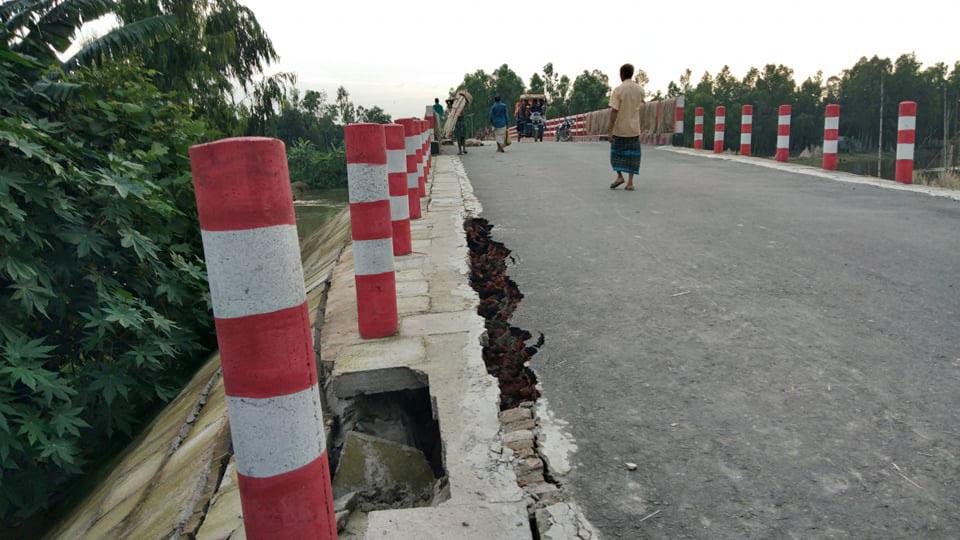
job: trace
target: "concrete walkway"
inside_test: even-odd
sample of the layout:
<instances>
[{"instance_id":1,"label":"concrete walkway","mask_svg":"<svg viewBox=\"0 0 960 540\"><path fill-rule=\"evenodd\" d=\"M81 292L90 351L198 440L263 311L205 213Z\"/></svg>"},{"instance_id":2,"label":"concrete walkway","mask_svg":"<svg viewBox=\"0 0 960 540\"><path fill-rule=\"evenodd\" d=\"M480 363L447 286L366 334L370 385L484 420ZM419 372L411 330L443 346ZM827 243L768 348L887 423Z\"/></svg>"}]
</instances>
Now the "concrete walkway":
<instances>
[{"instance_id":1,"label":"concrete walkway","mask_svg":"<svg viewBox=\"0 0 960 540\"><path fill-rule=\"evenodd\" d=\"M444 447L444 463L449 481L449 498L436 507L375 511L351 523L343 538L449 539L451 532L463 539L523 539L531 536L526 503L510 462L502 452L498 415L499 387L483 365L481 341L485 321L476 313L477 297L470 285L464 222L474 197L459 160L441 157L435 160L435 171L423 219L412 221L413 254L395 258L400 326L399 334L385 339L363 340L358 336L352 248L348 246L334 272L320 335L320 358L339 398L428 386Z\"/></svg>"},{"instance_id":2,"label":"concrete walkway","mask_svg":"<svg viewBox=\"0 0 960 540\"><path fill-rule=\"evenodd\" d=\"M533 363L553 410L577 440L572 471L562 479L574 492L594 524L609 538L955 538L960 526L960 433L956 420L960 404L960 203L950 199L849 183L729 161L645 149L637 192L609 191L608 144L513 144L505 155L474 147L462 159L498 241L506 242L517 262L510 272L525 295L513 323L546 336L546 345ZM625 461L639 464L637 471L627 471Z\"/></svg>"}]
</instances>

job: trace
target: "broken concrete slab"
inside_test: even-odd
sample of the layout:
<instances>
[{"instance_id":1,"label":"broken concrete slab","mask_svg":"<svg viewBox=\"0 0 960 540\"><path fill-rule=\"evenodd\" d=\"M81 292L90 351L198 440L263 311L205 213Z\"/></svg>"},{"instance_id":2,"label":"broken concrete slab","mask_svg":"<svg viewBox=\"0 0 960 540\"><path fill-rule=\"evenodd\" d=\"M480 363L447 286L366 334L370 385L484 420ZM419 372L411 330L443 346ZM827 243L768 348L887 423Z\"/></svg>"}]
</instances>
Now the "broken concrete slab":
<instances>
[{"instance_id":1,"label":"broken concrete slab","mask_svg":"<svg viewBox=\"0 0 960 540\"><path fill-rule=\"evenodd\" d=\"M517 450L521 448L532 448L534 444L534 435L532 431L528 430L520 430L504 434L503 439L503 445L513 450Z\"/></svg>"},{"instance_id":2,"label":"broken concrete slab","mask_svg":"<svg viewBox=\"0 0 960 540\"><path fill-rule=\"evenodd\" d=\"M353 431L347 434L345 444L340 456L340 461L333 479L333 487L335 495L342 495L356 490L363 496L389 494L394 497L407 499L414 504L429 501L435 480L425 455L418 449L374 436Z\"/></svg>"},{"instance_id":3,"label":"broken concrete slab","mask_svg":"<svg viewBox=\"0 0 960 540\"><path fill-rule=\"evenodd\" d=\"M532 413L529 409L517 407L501 411L498 416L500 420L504 425L523 420L532 419Z\"/></svg>"},{"instance_id":4,"label":"broken concrete slab","mask_svg":"<svg viewBox=\"0 0 960 540\"><path fill-rule=\"evenodd\" d=\"M407 315L427 312L430 308L430 302L431 300L429 296L423 295L425 296L416 296L398 297L398 315Z\"/></svg>"},{"instance_id":5,"label":"broken concrete slab","mask_svg":"<svg viewBox=\"0 0 960 540\"><path fill-rule=\"evenodd\" d=\"M426 356L426 350L422 338L394 336L390 338L367 341L341 348L333 370L333 390L339 398L353 397L359 394L369 394L427 387L427 377L414 368L423 364Z\"/></svg>"},{"instance_id":6,"label":"broken concrete slab","mask_svg":"<svg viewBox=\"0 0 960 540\"><path fill-rule=\"evenodd\" d=\"M535 515L541 540L590 540L599 538L599 534L585 518L582 511L576 503L568 502L561 502L537 510Z\"/></svg>"},{"instance_id":7,"label":"broken concrete slab","mask_svg":"<svg viewBox=\"0 0 960 540\"><path fill-rule=\"evenodd\" d=\"M432 508L376 511L369 514L365 538L374 539L386 538L400 540L448 540L454 538L461 540L516 540L532 538L527 512L523 504L477 504L473 505L448 505Z\"/></svg>"},{"instance_id":8,"label":"broken concrete slab","mask_svg":"<svg viewBox=\"0 0 960 540\"><path fill-rule=\"evenodd\" d=\"M405 317L400 323L400 334L408 336L421 336L475 331L484 328L484 321L474 310L466 310L465 311L444 313L430 313Z\"/></svg>"}]
</instances>

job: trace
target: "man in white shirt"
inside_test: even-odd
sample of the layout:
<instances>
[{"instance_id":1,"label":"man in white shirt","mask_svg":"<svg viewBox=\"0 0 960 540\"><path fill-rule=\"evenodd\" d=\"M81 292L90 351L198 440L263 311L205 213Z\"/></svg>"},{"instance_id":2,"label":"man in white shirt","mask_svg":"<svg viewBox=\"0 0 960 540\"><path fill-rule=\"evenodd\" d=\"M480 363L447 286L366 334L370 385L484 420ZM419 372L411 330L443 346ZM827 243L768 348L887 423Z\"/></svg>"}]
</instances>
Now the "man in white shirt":
<instances>
[{"instance_id":1,"label":"man in white shirt","mask_svg":"<svg viewBox=\"0 0 960 540\"><path fill-rule=\"evenodd\" d=\"M625 183L623 173L628 174L625 190L634 191L633 178L639 172L641 153L639 137L640 133L640 107L643 102L644 94L643 90L633 79L634 67L628 63L620 67L621 85L612 91L609 103L611 108L608 135L611 146L611 165L617 176L609 188L614 189Z\"/></svg>"}]
</instances>

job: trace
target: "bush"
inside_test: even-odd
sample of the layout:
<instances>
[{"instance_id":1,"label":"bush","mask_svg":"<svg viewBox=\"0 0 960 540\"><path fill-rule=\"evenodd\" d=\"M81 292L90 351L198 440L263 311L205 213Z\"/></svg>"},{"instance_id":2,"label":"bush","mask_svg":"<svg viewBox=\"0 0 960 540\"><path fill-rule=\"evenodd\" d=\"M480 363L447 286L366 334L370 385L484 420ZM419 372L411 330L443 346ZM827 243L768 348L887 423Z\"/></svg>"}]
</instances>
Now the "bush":
<instances>
[{"instance_id":1,"label":"bush","mask_svg":"<svg viewBox=\"0 0 960 540\"><path fill-rule=\"evenodd\" d=\"M312 143L303 139L298 139L288 151L288 161L291 180L295 182L300 181L304 182L313 188L339 188L346 187L347 183L345 154L344 150L340 148L327 152L322 152Z\"/></svg>"},{"instance_id":2,"label":"bush","mask_svg":"<svg viewBox=\"0 0 960 540\"><path fill-rule=\"evenodd\" d=\"M0 45L0 336L0 519L9 524L61 499L58 488L103 453L110 438L129 436L137 424L160 402L174 397L195 365L183 358L197 358L214 344L208 296L187 153L188 145L209 139L205 126L192 118L191 111L157 90L150 80L154 74L134 64L115 64L92 71L81 71L62 82L49 79L44 68Z\"/></svg>"}]
</instances>

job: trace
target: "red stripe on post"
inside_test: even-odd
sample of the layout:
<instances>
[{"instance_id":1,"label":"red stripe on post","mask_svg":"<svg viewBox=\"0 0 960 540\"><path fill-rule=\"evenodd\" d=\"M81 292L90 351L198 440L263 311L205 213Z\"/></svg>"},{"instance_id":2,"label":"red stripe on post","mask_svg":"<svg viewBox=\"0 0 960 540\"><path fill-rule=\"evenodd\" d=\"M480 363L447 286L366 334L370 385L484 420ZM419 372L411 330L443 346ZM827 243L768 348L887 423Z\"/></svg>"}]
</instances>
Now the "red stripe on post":
<instances>
[{"instance_id":1,"label":"red stripe on post","mask_svg":"<svg viewBox=\"0 0 960 540\"><path fill-rule=\"evenodd\" d=\"M393 254L396 256L402 256L412 253L412 241L410 223L409 219L400 220L392 221L393 245Z\"/></svg>"},{"instance_id":2,"label":"red stripe on post","mask_svg":"<svg viewBox=\"0 0 960 540\"><path fill-rule=\"evenodd\" d=\"M307 303L298 306L270 313L236 318L214 318L226 393L231 396L257 398L264 398L299 392L316 384L317 376Z\"/></svg>"},{"instance_id":3,"label":"red stripe on post","mask_svg":"<svg viewBox=\"0 0 960 540\"><path fill-rule=\"evenodd\" d=\"M915 130L902 130L898 131L897 142L899 144L915 144Z\"/></svg>"},{"instance_id":4,"label":"red stripe on post","mask_svg":"<svg viewBox=\"0 0 960 540\"><path fill-rule=\"evenodd\" d=\"M917 106L916 102L912 101L904 101L899 104L899 116L916 116L917 110Z\"/></svg>"},{"instance_id":5,"label":"red stripe on post","mask_svg":"<svg viewBox=\"0 0 960 540\"><path fill-rule=\"evenodd\" d=\"M387 273L355 276L356 293L358 301L359 334L366 339L385 337L395 334L397 327L397 307L395 273Z\"/></svg>"},{"instance_id":6,"label":"red stripe on post","mask_svg":"<svg viewBox=\"0 0 960 540\"><path fill-rule=\"evenodd\" d=\"M330 480L328 455L325 450L320 457L300 469L267 478L248 477L238 473L238 484L241 495L245 537L253 539L261 538L298 540L307 538L327 540L337 538L336 524Z\"/></svg>"},{"instance_id":7,"label":"red stripe on post","mask_svg":"<svg viewBox=\"0 0 960 540\"><path fill-rule=\"evenodd\" d=\"M189 152L201 229L209 231L221 231L240 230L287 224L296 224L284 146L281 140L259 137L242 137L221 140L191 147Z\"/></svg>"},{"instance_id":8,"label":"red stripe on post","mask_svg":"<svg viewBox=\"0 0 960 540\"><path fill-rule=\"evenodd\" d=\"M351 144L346 147L346 163L362 163L378 165L385 165L387 162L383 124L362 123L360 124L351 124L346 128L349 128Z\"/></svg>"},{"instance_id":9,"label":"red stripe on post","mask_svg":"<svg viewBox=\"0 0 960 540\"><path fill-rule=\"evenodd\" d=\"M352 228L352 240L372 240L388 238L392 236L389 199L371 202L361 203L349 203Z\"/></svg>"}]
</instances>

